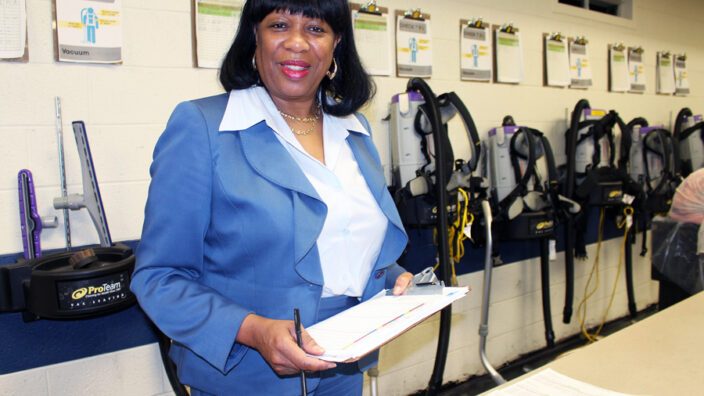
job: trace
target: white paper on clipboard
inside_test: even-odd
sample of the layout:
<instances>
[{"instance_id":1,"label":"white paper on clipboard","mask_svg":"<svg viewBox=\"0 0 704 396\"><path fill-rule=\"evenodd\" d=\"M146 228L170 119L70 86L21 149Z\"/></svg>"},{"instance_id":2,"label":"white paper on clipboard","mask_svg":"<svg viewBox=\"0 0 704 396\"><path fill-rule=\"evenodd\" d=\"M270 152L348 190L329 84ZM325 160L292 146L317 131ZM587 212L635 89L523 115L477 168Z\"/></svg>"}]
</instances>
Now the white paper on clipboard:
<instances>
[{"instance_id":1,"label":"white paper on clipboard","mask_svg":"<svg viewBox=\"0 0 704 396\"><path fill-rule=\"evenodd\" d=\"M324 360L336 362L343 362L356 360L375 350L412 327L453 302L465 296L470 290L466 287L445 287L442 294L432 294L389 296L384 291L373 298L314 325L306 329L309 334L326 352L320 356L310 355Z\"/></svg>"},{"instance_id":2,"label":"white paper on clipboard","mask_svg":"<svg viewBox=\"0 0 704 396\"><path fill-rule=\"evenodd\" d=\"M392 41L392 34L393 28L389 13L374 14L353 9L352 18L356 48L358 52L367 73L372 75L389 76L392 72L392 56L393 52Z\"/></svg>"}]
</instances>

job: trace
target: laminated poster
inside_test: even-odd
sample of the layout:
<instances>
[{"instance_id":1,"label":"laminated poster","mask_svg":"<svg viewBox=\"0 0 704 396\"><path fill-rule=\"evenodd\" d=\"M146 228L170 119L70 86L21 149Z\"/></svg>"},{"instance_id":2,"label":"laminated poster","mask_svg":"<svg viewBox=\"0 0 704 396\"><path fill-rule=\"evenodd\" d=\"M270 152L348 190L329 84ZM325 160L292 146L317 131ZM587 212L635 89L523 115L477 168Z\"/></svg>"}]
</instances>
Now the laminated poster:
<instances>
[{"instance_id":1,"label":"laminated poster","mask_svg":"<svg viewBox=\"0 0 704 396\"><path fill-rule=\"evenodd\" d=\"M392 74L393 51L392 42L392 25L389 13L382 10L381 15L374 14L365 12L361 12L357 9L353 9L352 13L354 34L356 46L363 64L367 73L374 75L389 76Z\"/></svg>"},{"instance_id":2,"label":"laminated poster","mask_svg":"<svg viewBox=\"0 0 704 396\"><path fill-rule=\"evenodd\" d=\"M674 66L672 61L674 56L669 53L659 52L657 54L657 85L656 89L657 93L666 94L671 94L675 92L675 83Z\"/></svg>"},{"instance_id":3,"label":"laminated poster","mask_svg":"<svg viewBox=\"0 0 704 396\"><path fill-rule=\"evenodd\" d=\"M121 0L54 0L56 10L57 60L68 62L103 63L120 63L122 59Z\"/></svg>"},{"instance_id":4,"label":"laminated poster","mask_svg":"<svg viewBox=\"0 0 704 396\"><path fill-rule=\"evenodd\" d=\"M609 61L610 69L610 91L615 92L626 92L629 88L629 80L628 65L624 49L619 49L611 46L609 55L610 55Z\"/></svg>"},{"instance_id":5,"label":"laminated poster","mask_svg":"<svg viewBox=\"0 0 704 396\"><path fill-rule=\"evenodd\" d=\"M675 95L686 95L690 93L690 84L687 73L686 62L686 57L682 56L676 56L674 65L675 79Z\"/></svg>"},{"instance_id":6,"label":"laminated poster","mask_svg":"<svg viewBox=\"0 0 704 396\"><path fill-rule=\"evenodd\" d=\"M587 44L580 44L572 41L569 46L570 50L570 76L571 80L570 85L571 88L587 88L593 85L591 66L589 60L589 56Z\"/></svg>"},{"instance_id":7,"label":"laminated poster","mask_svg":"<svg viewBox=\"0 0 704 396\"><path fill-rule=\"evenodd\" d=\"M493 76L492 71L493 66L492 63L493 55L492 42L490 34L490 29L486 27L471 27L463 24L460 35L461 47L461 79L473 81L491 81Z\"/></svg>"},{"instance_id":8,"label":"laminated poster","mask_svg":"<svg viewBox=\"0 0 704 396\"><path fill-rule=\"evenodd\" d=\"M430 21L427 15L424 20L413 19L402 16L397 16L397 31L396 35L397 57L397 73L399 77L432 77L432 55L431 38Z\"/></svg>"},{"instance_id":9,"label":"laminated poster","mask_svg":"<svg viewBox=\"0 0 704 396\"><path fill-rule=\"evenodd\" d=\"M195 14L194 18L195 26L196 66L203 68L219 68L234 39L238 26L242 10L242 0L195 0Z\"/></svg>"},{"instance_id":10,"label":"laminated poster","mask_svg":"<svg viewBox=\"0 0 704 396\"><path fill-rule=\"evenodd\" d=\"M567 86L571 83L570 72L569 57L567 43L566 39L554 39L549 36L545 36L545 63L547 78L547 86Z\"/></svg>"},{"instance_id":11,"label":"laminated poster","mask_svg":"<svg viewBox=\"0 0 704 396\"><path fill-rule=\"evenodd\" d=\"M628 49L628 57L629 79L630 85L629 92L645 92L646 88L645 73L645 69L643 61L643 51L636 49Z\"/></svg>"}]
</instances>

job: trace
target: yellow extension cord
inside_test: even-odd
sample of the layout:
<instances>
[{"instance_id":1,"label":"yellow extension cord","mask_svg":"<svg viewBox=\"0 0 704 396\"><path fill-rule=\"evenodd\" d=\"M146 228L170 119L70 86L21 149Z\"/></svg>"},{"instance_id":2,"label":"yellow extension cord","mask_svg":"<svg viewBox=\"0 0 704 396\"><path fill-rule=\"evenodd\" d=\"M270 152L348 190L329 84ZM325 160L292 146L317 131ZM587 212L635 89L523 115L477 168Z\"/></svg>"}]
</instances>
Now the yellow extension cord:
<instances>
[{"instance_id":1,"label":"yellow extension cord","mask_svg":"<svg viewBox=\"0 0 704 396\"><path fill-rule=\"evenodd\" d=\"M603 227L605 208L601 209L598 234L597 250L593 266L585 286L584 296L577 308L580 324L581 331L589 343L596 341L606 321L608 314L613 302L619 279L629 231L631 226L628 223L628 219L633 213L633 208L627 205L623 212L625 216L623 221L617 225L619 229L625 228L620 252L616 278L614 284L608 305L603 315L601 323L594 334L590 334L584 323L586 316L586 301L597 291L599 280L599 271L598 267L599 261L599 256L603 234ZM596 281L593 289L588 294L589 285L595 272L596 274Z\"/></svg>"},{"instance_id":2,"label":"yellow extension cord","mask_svg":"<svg viewBox=\"0 0 704 396\"><path fill-rule=\"evenodd\" d=\"M468 222L469 217L473 223L474 218L472 214L467 212L469 200L467 193L462 189L458 187L458 194L461 194L463 198L462 209L458 207L457 216L453 224L448 228L449 253L451 264L451 284L456 285L458 284L456 276L455 263L459 263L460 259L464 256L464 240L468 238L464 233L464 229ZM434 237L435 243L437 246L437 227L434 230ZM438 262L434 267L435 271L439 266ZM458 206L460 205L460 201L458 198Z\"/></svg>"}]
</instances>

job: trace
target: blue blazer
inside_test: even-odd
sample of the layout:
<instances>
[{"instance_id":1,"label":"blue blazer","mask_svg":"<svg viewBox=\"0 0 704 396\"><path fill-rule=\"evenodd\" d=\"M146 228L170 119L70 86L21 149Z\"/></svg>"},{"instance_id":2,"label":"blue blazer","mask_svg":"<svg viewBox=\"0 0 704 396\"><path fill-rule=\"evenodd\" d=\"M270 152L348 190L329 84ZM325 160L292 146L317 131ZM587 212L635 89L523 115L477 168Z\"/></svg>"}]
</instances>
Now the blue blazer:
<instances>
[{"instance_id":1,"label":"blue blazer","mask_svg":"<svg viewBox=\"0 0 704 396\"><path fill-rule=\"evenodd\" d=\"M253 313L269 318L291 320L294 306L300 308L303 326L316 324L323 279L316 242L328 210L308 180L272 130L263 121L245 130L218 131L227 104L228 94L181 103L177 106L155 148L144 225L131 287L143 309L160 329L174 341L171 352L183 383L212 394L299 394L299 377L278 377L257 351L235 342L238 330L246 315ZM407 237L386 185L378 155L370 136L350 130L348 142L372 193L389 222L380 253L362 296L364 301L385 288L390 288L403 270L395 262L407 244ZM311 390L317 386L317 378L311 377L308 385ZM368 130L367 120L358 115Z\"/></svg>"}]
</instances>

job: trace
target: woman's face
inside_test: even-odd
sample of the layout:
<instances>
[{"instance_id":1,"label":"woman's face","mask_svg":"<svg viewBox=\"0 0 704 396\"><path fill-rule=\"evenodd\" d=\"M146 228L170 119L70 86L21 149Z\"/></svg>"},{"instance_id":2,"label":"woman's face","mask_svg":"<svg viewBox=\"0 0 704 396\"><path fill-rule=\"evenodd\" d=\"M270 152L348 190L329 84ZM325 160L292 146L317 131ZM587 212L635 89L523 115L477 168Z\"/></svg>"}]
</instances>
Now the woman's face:
<instances>
[{"instance_id":1,"label":"woman's face","mask_svg":"<svg viewBox=\"0 0 704 396\"><path fill-rule=\"evenodd\" d=\"M278 106L288 102L309 101L314 99L319 85L332 63L333 51L339 40L325 21L314 18L309 18L299 14L294 15L284 12L275 12L267 15L259 24L256 29L257 48L255 53L256 65L263 83Z\"/></svg>"}]
</instances>

